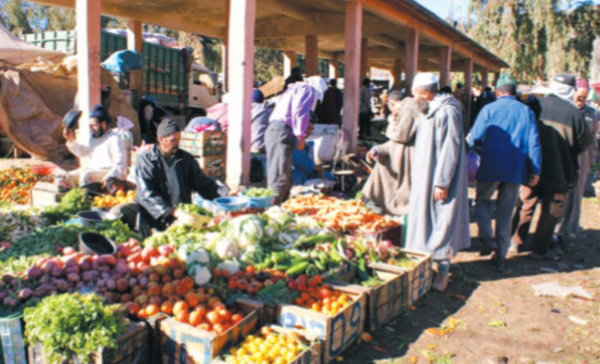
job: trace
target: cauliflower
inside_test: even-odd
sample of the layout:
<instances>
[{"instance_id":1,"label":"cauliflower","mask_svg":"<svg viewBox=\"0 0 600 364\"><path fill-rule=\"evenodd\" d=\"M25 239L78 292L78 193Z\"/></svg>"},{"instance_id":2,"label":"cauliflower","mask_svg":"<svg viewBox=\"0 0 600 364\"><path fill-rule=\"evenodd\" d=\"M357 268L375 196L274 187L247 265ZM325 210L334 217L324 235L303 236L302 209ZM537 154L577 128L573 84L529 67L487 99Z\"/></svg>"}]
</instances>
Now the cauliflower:
<instances>
[{"instance_id":1,"label":"cauliflower","mask_svg":"<svg viewBox=\"0 0 600 364\"><path fill-rule=\"evenodd\" d=\"M234 258L238 256L239 252L239 249L237 245L233 240L224 238L219 241L216 246L215 249L216 254L222 259Z\"/></svg>"},{"instance_id":2,"label":"cauliflower","mask_svg":"<svg viewBox=\"0 0 600 364\"><path fill-rule=\"evenodd\" d=\"M221 271L226 270L232 275L236 273L240 268L238 264L232 261L226 261L219 263L217 267L221 270Z\"/></svg>"},{"instance_id":3,"label":"cauliflower","mask_svg":"<svg viewBox=\"0 0 600 364\"><path fill-rule=\"evenodd\" d=\"M212 277L210 270L206 267L197 267L195 270L195 283L198 285L203 285L208 283Z\"/></svg>"}]
</instances>

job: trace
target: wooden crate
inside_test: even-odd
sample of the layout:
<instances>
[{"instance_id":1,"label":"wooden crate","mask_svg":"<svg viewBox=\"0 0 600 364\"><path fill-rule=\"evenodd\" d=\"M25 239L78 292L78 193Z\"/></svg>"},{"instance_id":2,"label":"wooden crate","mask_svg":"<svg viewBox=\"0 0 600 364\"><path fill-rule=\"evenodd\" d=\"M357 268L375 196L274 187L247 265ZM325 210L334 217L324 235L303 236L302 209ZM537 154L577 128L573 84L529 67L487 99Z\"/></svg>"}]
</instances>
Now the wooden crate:
<instances>
[{"instance_id":1,"label":"wooden crate","mask_svg":"<svg viewBox=\"0 0 600 364\"><path fill-rule=\"evenodd\" d=\"M402 268L398 266L380 263L375 263L371 264L372 267L390 272L405 273L405 277L403 280L403 289L405 293L405 304L407 307L413 305L424 295L429 291L431 287L433 274L432 267L432 254L421 252L402 249L401 252L405 253L408 257L416 263L416 266L411 269Z\"/></svg>"},{"instance_id":2,"label":"wooden crate","mask_svg":"<svg viewBox=\"0 0 600 364\"><path fill-rule=\"evenodd\" d=\"M224 154L220 156L213 156L207 157L197 158L197 160L204 173L208 176L212 178L217 179L224 181L226 176L226 158Z\"/></svg>"},{"instance_id":3,"label":"wooden crate","mask_svg":"<svg viewBox=\"0 0 600 364\"><path fill-rule=\"evenodd\" d=\"M107 350L102 349L99 353L93 356L92 361L93 364L141 364L150 363L150 337L148 328L145 323L130 322L129 331L118 339L118 348ZM29 357L29 364L46 364L48 361L44 353L43 347L39 343L34 346L30 346L28 351Z\"/></svg>"},{"instance_id":4,"label":"wooden crate","mask_svg":"<svg viewBox=\"0 0 600 364\"><path fill-rule=\"evenodd\" d=\"M340 285L332 284L332 289L349 294L352 298L352 304L334 316L330 316L301 307L290 304L282 304L279 308L279 324L285 328L290 328L301 327L320 338L323 342L322 349L322 362L326 364L332 361L343 353L359 336L363 332L366 309L366 295L347 288Z\"/></svg>"},{"instance_id":5,"label":"wooden crate","mask_svg":"<svg viewBox=\"0 0 600 364\"><path fill-rule=\"evenodd\" d=\"M0 319L0 332L3 361L6 364L27 364L27 357L26 348L23 335L23 328L22 315L16 317Z\"/></svg>"},{"instance_id":6,"label":"wooden crate","mask_svg":"<svg viewBox=\"0 0 600 364\"><path fill-rule=\"evenodd\" d=\"M275 325L268 325L274 333L289 335L297 333L302 338L309 348L309 349L300 353L291 361L287 364L321 364L321 341L317 336L304 330L290 329ZM218 360L214 360L211 364L225 364L225 362Z\"/></svg>"},{"instance_id":7,"label":"wooden crate","mask_svg":"<svg viewBox=\"0 0 600 364\"><path fill-rule=\"evenodd\" d=\"M245 315L244 319L220 335L202 330L187 324L176 321L173 317L160 321L159 325L161 334L161 362L165 364L209 364L218 354L236 344L246 335L254 331L258 328L259 312L253 307L242 302L236 302L236 305Z\"/></svg>"},{"instance_id":8,"label":"wooden crate","mask_svg":"<svg viewBox=\"0 0 600 364\"><path fill-rule=\"evenodd\" d=\"M405 283L407 274L404 272L391 272L374 267L370 264L374 274L384 282L376 287L367 287L357 284L350 283L354 277L350 278L346 277L342 282L349 289L366 294L367 298L366 321L367 331L374 331L383 326L399 315L405 307L406 297ZM334 283L341 284L339 281Z\"/></svg>"},{"instance_id":9,"label":"wooden crate","mask_svg":"<svg viewBox=\"0 0 600 364\"><path fill-rule=\"evenodd\" d=\"M332 268L320 275L325 280L346 282L350 282L355 276L356 270L347 263L344 263L338 267Z\"/></svg>"},{"instance_id":10,"label":"wooden crate","mask_svg":"<svg viewBox=\"0 0 600 364\"><path fill-rule=\"evenodd\" d=\"M211 156L224 155L226 151L226 137L225 133L219 132L210 132L207 131L199 133L182 133L180 144L180 148L190 153L195 157L206 157Z\"/></svg>"},{"instance_id":11,"label":"wooden crate","mask_svg":"<svg viewBox=\"0 0 600 364\"><path fill-rule=\"evenodd\" d=\"M30 192L30 203L32 207L44 207L56 205L61 199L65 193L59 187L58 183L42 182L38 182Z\"/></svg>"},{"instance_id":12,"label":"wooden crate","mask_svg":"<svg viewBox=\"0 0 600 364\"><path fill-rule=\"evenodd\" d=\"M381 241L387 240L392 242L396 246L403 246L403 237L404 229L403 225L396 226L385 229L375 232L362 232L359 230L356 232L358 236L361 236L365 238L370 240Z\"/></svg>"}]
</instances>

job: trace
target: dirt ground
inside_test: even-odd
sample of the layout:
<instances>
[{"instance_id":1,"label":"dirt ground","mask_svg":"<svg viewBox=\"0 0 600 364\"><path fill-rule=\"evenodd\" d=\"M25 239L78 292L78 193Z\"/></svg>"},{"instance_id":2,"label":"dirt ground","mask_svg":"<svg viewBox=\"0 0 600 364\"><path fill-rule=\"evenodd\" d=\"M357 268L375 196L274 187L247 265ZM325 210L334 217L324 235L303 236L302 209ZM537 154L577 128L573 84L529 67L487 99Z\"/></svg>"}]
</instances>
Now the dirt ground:
<instances>
[{"instance_id":1,"label":"dirt ground","mask_svg":"<svg viewBox=\"0 0 600 364\"><path fill-rule=\"evenodd\" d=\"M417 303L413 310L408 310L390 324L372 334L373 341L356 344L343 354L343 363L373 363L384 364L425 363L446 364L450 363L487 364L527 363L548 364L600 364L600 209L596 198L584 200L582 223L585 233L585 238L568 240L568 249L561 261L532 261L525 252L510 257L508 273L500 274L494 270L487 257L479 257L476 244L471 250L459 253L452 265L450 286L445 293L430 292ZM593 296L592 300L572 298L536 297L532 285L555 281L564 286L580 286ZM476 226L471 224L472 236L476 236ZM435 327L442 330L427 330Z\"/></svg>"}]
</instances>

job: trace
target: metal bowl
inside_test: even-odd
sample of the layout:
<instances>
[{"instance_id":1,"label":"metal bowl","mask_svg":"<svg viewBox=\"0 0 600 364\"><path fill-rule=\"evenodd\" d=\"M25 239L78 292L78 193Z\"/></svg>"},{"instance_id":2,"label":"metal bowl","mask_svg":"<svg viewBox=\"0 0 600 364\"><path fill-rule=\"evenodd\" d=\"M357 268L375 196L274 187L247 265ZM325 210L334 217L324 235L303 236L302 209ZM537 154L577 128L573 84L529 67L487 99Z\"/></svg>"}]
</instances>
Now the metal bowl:
<instances>
[{"instance_id":1,"label":"metal bowl","mask_svg":"<svg viewBox=\"0 0 600 364\"><path fill-rule=\"evenodd\" d=\"M83 224L88 226L97 224L102 221L109 221L116 220L117 216L113 214L104 211L94 210L85 211L79 212L77 216L83 223Z\"/></svg>"},{"instance_id":2,"label":"metal bowl","mask_svg":"<svg viewBox=\"0 0 600 364\"><path fill-rule=\"evenodd\" d=\"M79 247L80 251L86 254L92 254L103 255L107 254L111 255L116 254L117 248L114 242L103 235L97 233L91 232L87 232L79 234Z\"/></svg>"}]
</instances>

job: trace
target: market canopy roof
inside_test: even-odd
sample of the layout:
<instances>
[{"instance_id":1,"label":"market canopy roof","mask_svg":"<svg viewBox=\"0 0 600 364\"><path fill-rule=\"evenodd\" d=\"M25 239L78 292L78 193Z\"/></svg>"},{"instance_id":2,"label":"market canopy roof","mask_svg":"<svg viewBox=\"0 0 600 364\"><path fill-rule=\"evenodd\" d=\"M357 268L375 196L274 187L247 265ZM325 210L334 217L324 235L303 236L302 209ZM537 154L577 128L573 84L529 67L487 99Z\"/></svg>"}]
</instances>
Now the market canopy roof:
<instances>
[{"instance_id":1,"label":"market canopy roof","mask_svg":"<svg viewBox=\"0 0 600 364\"><path fill-rule=\"evenodd\" d=\"M452 71L463 72L463 59L473 58L475 71L485 69L497 72L508 64L476 42L422 6L411 0L364 0L363 37L368 38L368 53L369 65L391 69L395 59L404 59L406 34L409 28L419 30L419 71L439 70L440 47L452 45ZM343 60L344 48L345 0L258 0L255 36L259 46L304 53L306 48L305 35L318 35L319 57ZM192 32L223 39L227 32L227 0L102 0L102 13L179 30ZM43 3L71 8L75 7L75 0L37 0Z\"/></svg>"}]
</instances>

